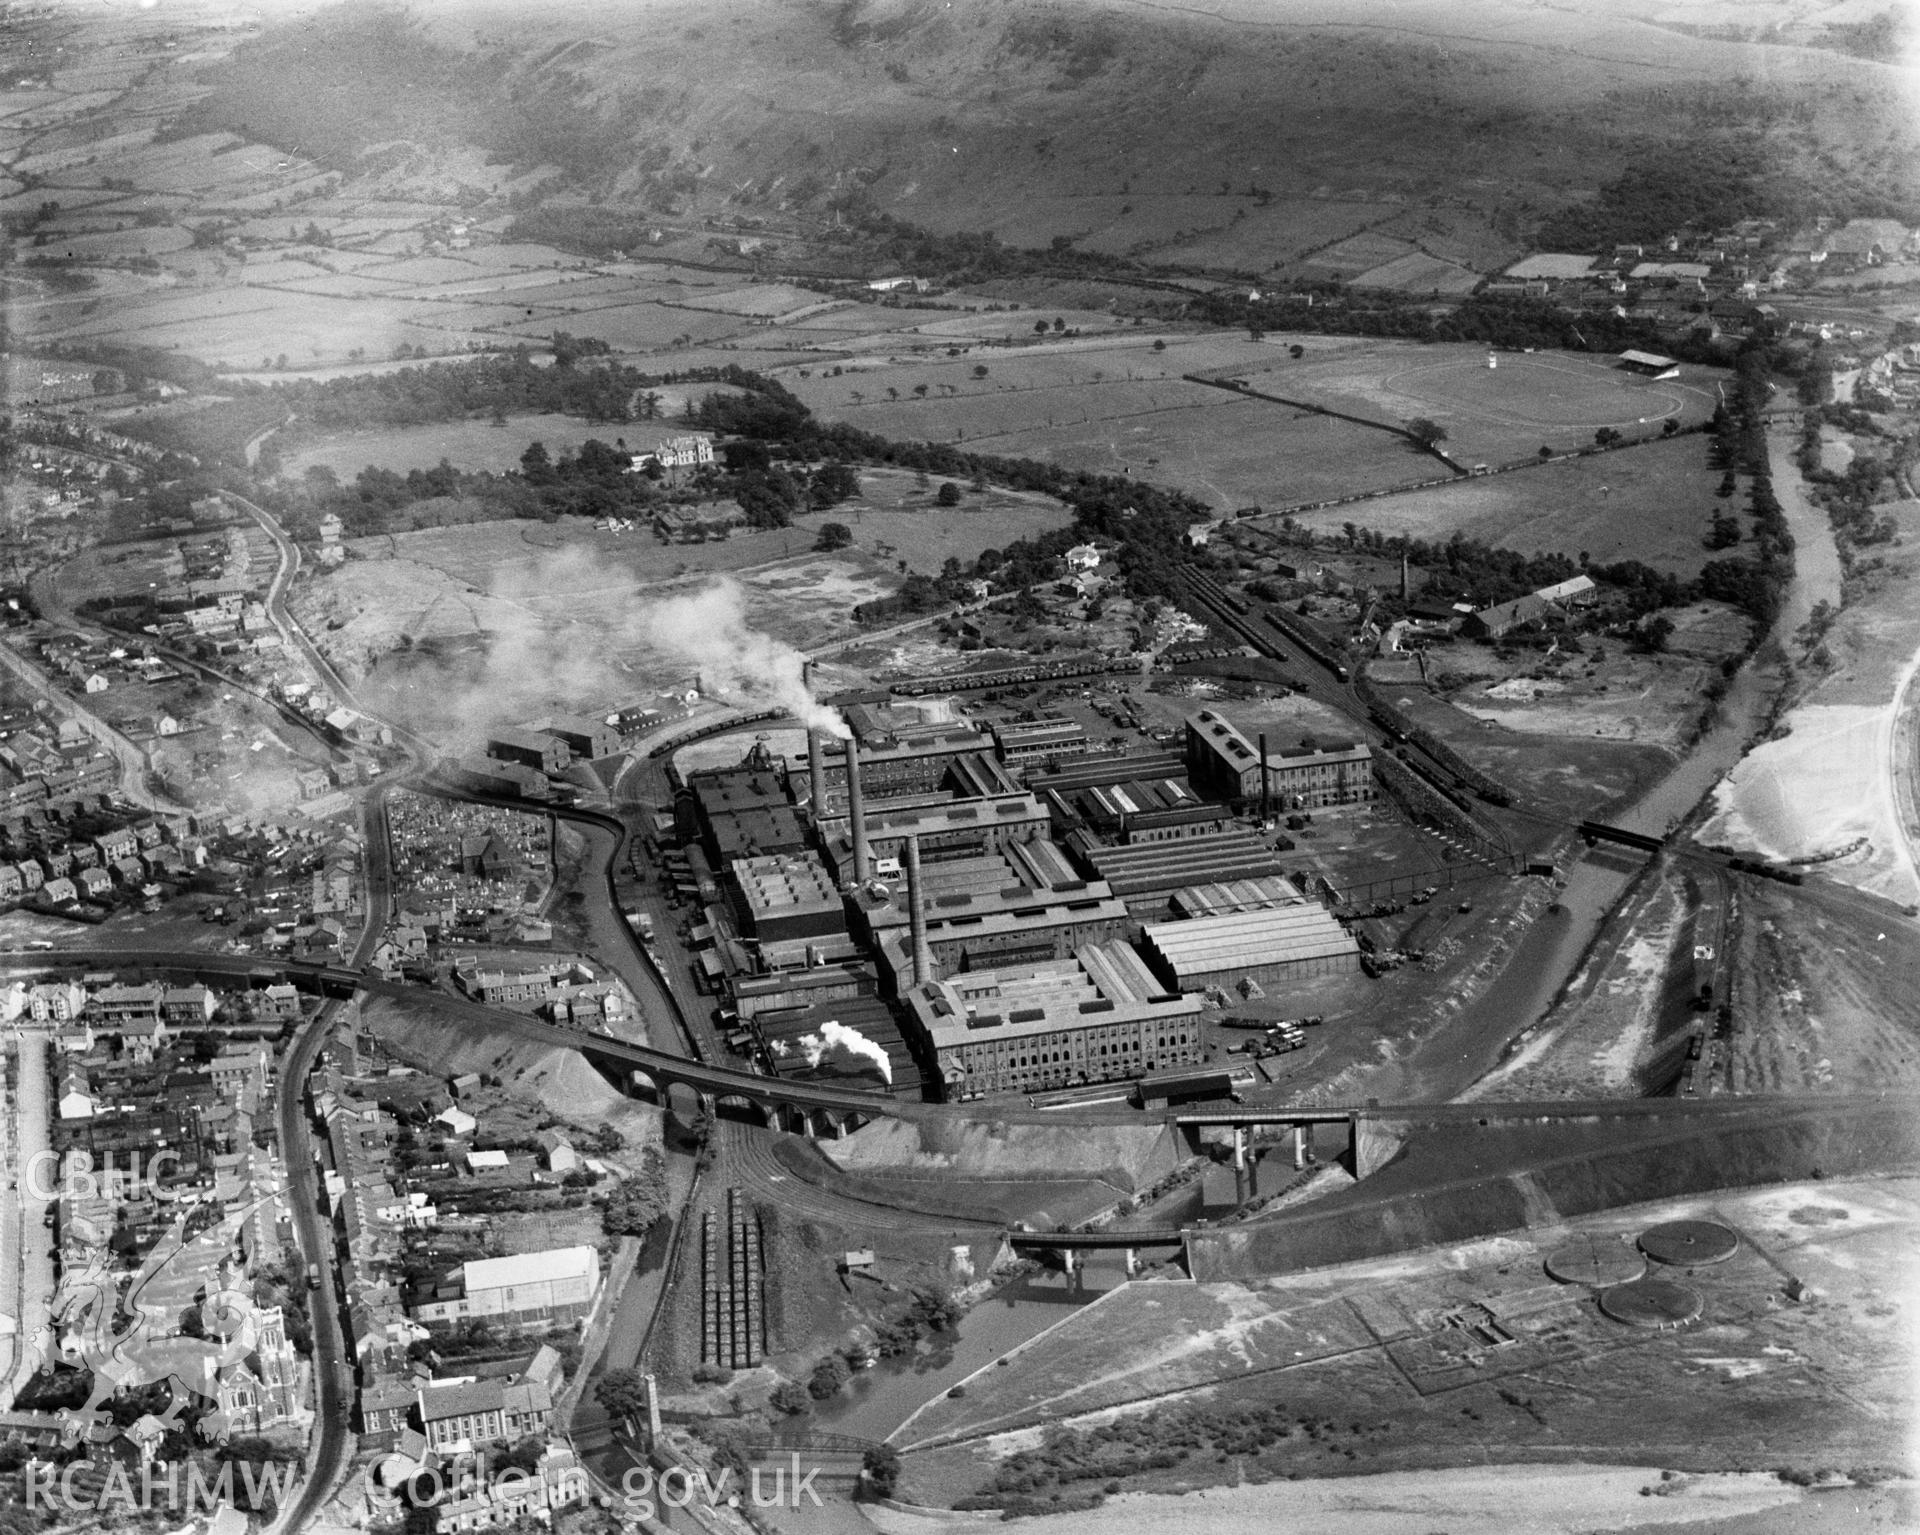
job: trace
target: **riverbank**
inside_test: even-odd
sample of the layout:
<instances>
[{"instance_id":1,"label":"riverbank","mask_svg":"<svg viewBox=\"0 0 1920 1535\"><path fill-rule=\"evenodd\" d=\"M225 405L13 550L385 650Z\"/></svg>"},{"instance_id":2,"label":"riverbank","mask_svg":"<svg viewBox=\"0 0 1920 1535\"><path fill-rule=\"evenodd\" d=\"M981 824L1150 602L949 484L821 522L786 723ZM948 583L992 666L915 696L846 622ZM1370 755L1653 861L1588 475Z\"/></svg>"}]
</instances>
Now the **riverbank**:
<instances>
[{"instance_id":1,"label":"riverbank","mask_svg":"<svg viewBox=\"0 0 1920 1535\"><path fill-rule=\"evenodd\" d=\"M1781 717L1776 736L1752 751L1715 791L1714 814L1700 832L1700 840L1777 861L1810 860L1851 847L1853 851L1820 864L1819 875L1906 905L1920 902L1920 869L1916 869L1913 842L1920 832L1911 815L1912 784L1902 785L1900 719L1920 663L1920 558L1894 545L1879 566L1856 579L1857 595L1828 631L1811 664L1827 661L1819 681ZM1907 547L1920 537L1920 501L1888 506Z\"/></svg>"}]
</instances>

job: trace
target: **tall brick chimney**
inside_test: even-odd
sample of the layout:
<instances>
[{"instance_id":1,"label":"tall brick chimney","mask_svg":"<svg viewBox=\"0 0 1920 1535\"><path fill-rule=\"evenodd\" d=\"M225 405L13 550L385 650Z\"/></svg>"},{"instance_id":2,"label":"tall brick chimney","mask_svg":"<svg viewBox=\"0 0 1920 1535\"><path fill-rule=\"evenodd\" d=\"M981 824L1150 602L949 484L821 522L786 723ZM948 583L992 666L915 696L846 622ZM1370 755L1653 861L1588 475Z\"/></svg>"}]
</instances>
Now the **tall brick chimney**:
<instances>
[{"instance_id":1,"label":"tall brick chimney","mask_svg":"<svg viewBox=\"0 0 1920 1535\"><path fill-rule=\"evenodd\" d=\"M1267 735L1263 732L1258 735L1257 743L1260 760L1261 788L1260 814L1263 824L1270 816L1270 773L1268 759Z\"/></svg>"},{"instance_id":2,"label":"tall brick chimney","mask_svg":"<svg viewBox=\"0 0 1920 1535\"><path fill-rule=\"evenodd\" d=\"M936 979L933 958L927 936L919 841L917 837L909 836L906 840L906 869L914 986L922 986Z\"/></svg>"},{"instance_id":3,"label":"tall brick chimney","mask_svg":"<svg viewBox=\"0 0 1920 1535\"><path fill-rule=\"evenodd\" d=\"M846 744L846 758L849 814L853 853L855 883L864 884L870 879L871 871L864 813L857 740L850 736Z\"/></svg>"},{"instance_id":4,"label":"tall brick chimney","mask_svg":"<svg viewBox=\"0 0 1920 1535\"><path fill-rule=\"evenodd\" d=\"M824 734L816 729L809 729L808 734L809 773L812 819L816 829L826 813L824 756L826 741Z\"/></svg>"}]
</instances>

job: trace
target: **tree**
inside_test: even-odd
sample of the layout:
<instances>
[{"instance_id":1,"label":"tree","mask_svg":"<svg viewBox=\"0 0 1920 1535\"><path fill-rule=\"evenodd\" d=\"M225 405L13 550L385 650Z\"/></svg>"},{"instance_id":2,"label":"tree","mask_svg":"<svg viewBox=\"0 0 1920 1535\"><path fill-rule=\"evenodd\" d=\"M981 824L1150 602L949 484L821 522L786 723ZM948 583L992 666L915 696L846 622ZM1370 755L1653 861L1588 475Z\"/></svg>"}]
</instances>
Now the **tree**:
<instances>
[{"instance_id":1,"label":"tree","mask_svg":"<svg viewBox=\"0 0 1920 1535\"><path fill-rule=\"evenodd\" d=\"M639 1418L647 1411L647 1393L644 1379L639 1371L631 1368L617 1368L606 1372L593 1386L596 1399L609 1415L616 1418Z\"/></svg>"},{"instance_id":2,"label":"tree","mask_svg":"<svg viewBox=\"0 0 1920 1535\"><path fill-rule=\"evenodd\" d=\"M1538 456L1543 461L1549 459L1553 456L1553 451L1550 446L1543 444L1538 451Z\"/></svg>"},{"instance_id":3,"label":"tree","mask_svg":"<svg viewBox=\"0 0 1920 1535\"><path fill-rule=\"evenodd\" d=\"M936 504L942 507L954 507L962 503L962 493L958 485L950 480L942 484L935 498Z\"/></svg>"},{"instance_id":4,"label":"tree","mask_svg":"<svg viewBox=\"0 0 1920 1535\"><path fill-rule=\"evenodd\" d=\"M1034 332L1037 335L1046 335L1048 328L1047 322L1044 319L1035 321Z\"/></svg>"},{"instance_id":5,"label":"tree","mask_svg":"<svg viewBox=\"0 0 1920 1535\"><path fill-rule=\"evenodd\" d=\"M1650 653L1664 652L1674 629L1674 623L1663 614L1655 614L1646 620L1637 631L1638 642L1643 649Z\"/></svg>"},{"instance_id":6,"label":"tree","mask_svg":"<svg viewBox=\"0 0 1920 1535\"><path fill-rule=\"evenodd\" d=\"M822 552L830 552L847 547L853 540L851 530L844 524L836 522L828 522L821 525L819 530L815 548Z\"/></svg>"},{"instance_id":7,"label":"tree","mask_svg":"<svg viewBox=\"0 0 1920 1535\"><path fill-rule=\"evenodd\" d=\"M862 1471L877 1496L890 1497L895 1489L901 1468L899 1452L890 1445L882 1443L870 1446L864 1453Z\"/></svg>"},{"instance_id":8,"label":"tree","mask_svg":"<svg viewBox=\"0 0 1920 1535\"><path fill-rule=\"evenodd\" d=\"M1291 344L1288 349L1289 355L1292 359L1297 360L1304 356L1305 348L1299 344Z\"/></svg>"},{"instance_id":9,"label":"tree","mask_svg":"<svg viewBox=\"0 0 1920 1535\"><path fill-rule=\"evenodd\" d=\"M972 376L977 379L983 379L989 376L989 369L986 364L982 363L974 366L972 370Z\"/></svg>"},{"instance_id":10,"label":"tree","mask_svg":"<svg viewBox=\"0 0 1920 1535\"><path fill-rule=\"evenodd\" d=\"M1605 448L1616 444L1622 440L1622 434L1616 429L1609 427L1601 427L1595 433L1594 440L1596 445Z\"/></svg>"},{"instance_id":11,"label":"tree","mask_svg":"<svg viewBox=\"0 0 1920 1535\"><path fill-rule=\"evenodd\" d=\"M843 1357L837 1354L830 1354L816 1366L809 1379L807 1389L810 1396L817 1400L823 1400L836 1396L851 1378L851 1368Z\"/></svg>"},{"instance_id":12,"label":"tree","mask_svg":"<svg viewBox=\"0 0 1920 1535\"><path fill-rule=\"evenodd\" d=\"M1423 448L1430 448L1447 439L1448 435L1445 429L1430 418L1420 417L1409 421L1407 427L1409 436Z\"/></svg>"},{"instance_id":13,"label":"tree","mask_svg":"<svg viewBox=\"0 0 1920 1535\"><path fill-rule=\"evenodd\" d=\"M783 1380L774 1388L769 1398L770 1403L778 1412L791 1416L807 1413L811 1408L811 1399L808 1390L797 1381Z\"/></svg>"},{"instance_id":14,"label":"tree","mask_svg":"<svg viewBox=\"0 0 1920 1535\"><path fill-rule=\"evenodd\" d=\"M555 476L551 461L543 443L534 440L520 457L521 472L528 483L536 486L554 484Z\"/></svg>"}]
</instances>

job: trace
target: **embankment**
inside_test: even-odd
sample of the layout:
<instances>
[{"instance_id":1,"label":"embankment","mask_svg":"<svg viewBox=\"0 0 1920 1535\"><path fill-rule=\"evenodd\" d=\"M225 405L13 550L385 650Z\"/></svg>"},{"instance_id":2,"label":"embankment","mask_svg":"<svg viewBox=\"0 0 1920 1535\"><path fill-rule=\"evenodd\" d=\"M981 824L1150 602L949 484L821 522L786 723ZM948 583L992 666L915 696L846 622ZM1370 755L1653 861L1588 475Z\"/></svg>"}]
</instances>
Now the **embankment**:
<instances>
[{"instance_id":1,"label":"embankment","mask_svg":"<svg viewBox=\"0 0 1920 1535\"><path fill-rule=\"evenodd\" d=\"M1560 1122L1489 1129L1413 1127L1400 1154L1374 1177L1296 1213L1190 1237L1189 1250L1194 1278L1211 1281L1310 1269L1422 1247L1453 1244L1550 1220L1579 1217L1615 1207L1715 1190L1829 1177L1920 1171L1920 1122L1905 1099L1881 1103L1767 1107L1737 1119L1630 1126L1618 1121L1577 1125Z\"/></svg>"}]
</instances>

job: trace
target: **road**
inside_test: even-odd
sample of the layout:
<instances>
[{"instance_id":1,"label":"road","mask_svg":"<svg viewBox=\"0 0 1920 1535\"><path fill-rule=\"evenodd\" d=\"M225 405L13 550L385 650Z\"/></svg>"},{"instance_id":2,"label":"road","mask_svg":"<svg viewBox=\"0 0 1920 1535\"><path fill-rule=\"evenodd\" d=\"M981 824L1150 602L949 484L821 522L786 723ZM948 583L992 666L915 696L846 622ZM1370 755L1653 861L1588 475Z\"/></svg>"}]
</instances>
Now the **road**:
<instances>
[{"instance_id":1,"label":"road","mask_svg":"<svg viewBox=\"0 0 1920 1535\"><path fill-rule=\"evenodd\" d=\"M344 1003L328 1002L298 1030L282 1065L276 1104L279 1135L301 1269L318 1262L326 1282L311 1298L313 1334L313 1375L316 1391L316 1434L304 1484L276 1527L295 1532L305 1527L325 1501L347 1458L351 1401L351 1372L337 1290L337 1265L331 1222L326 1216L307 1113L307 1079ZM365 966L390 918L391 872L384 786L370 791L363 809L368 892L365 927L350 959L355 967Z\"/></svg>"}]
</instances>

